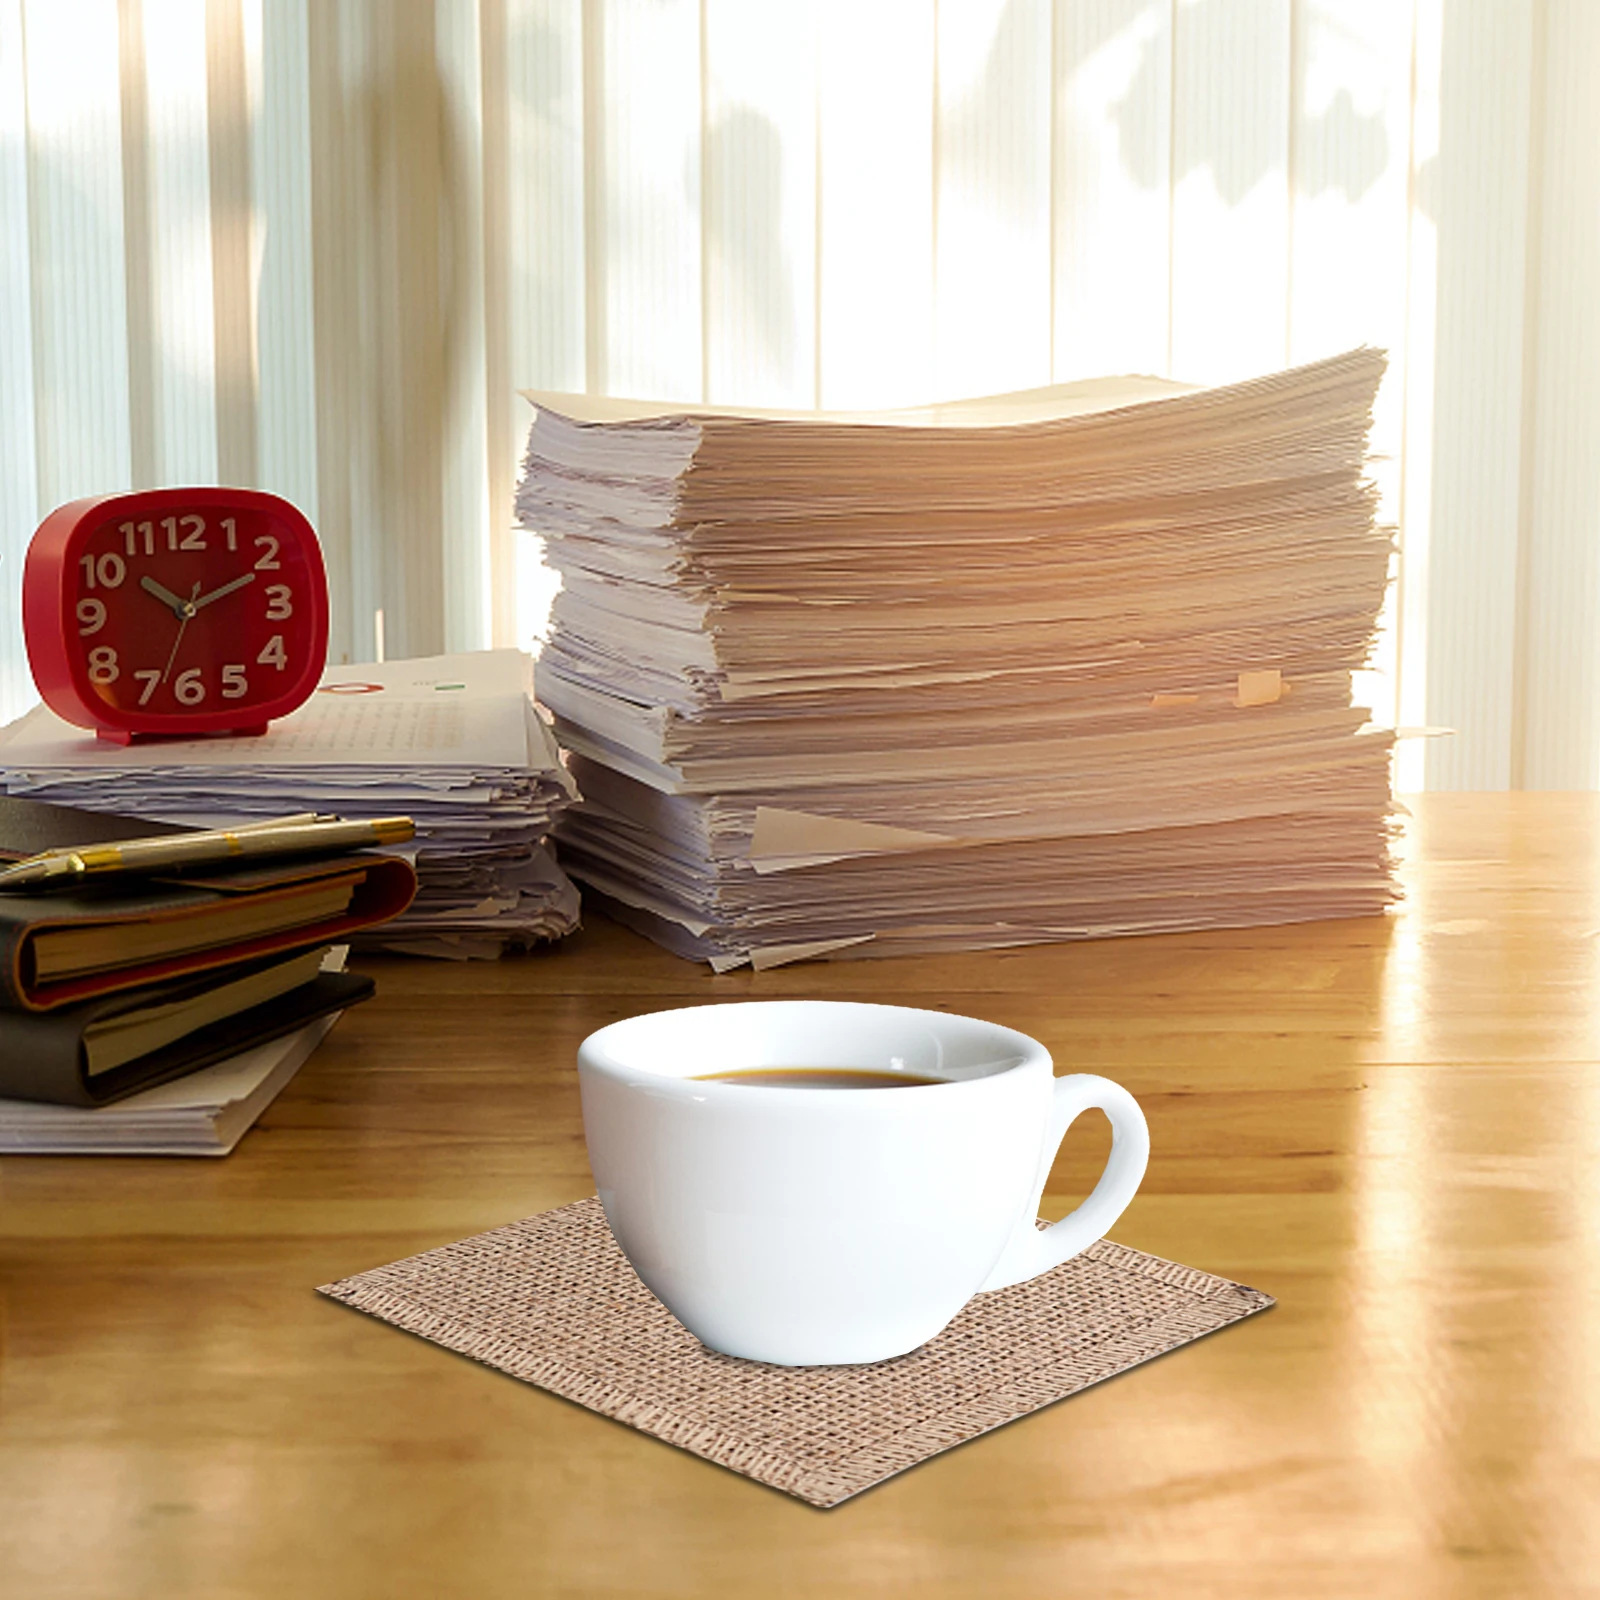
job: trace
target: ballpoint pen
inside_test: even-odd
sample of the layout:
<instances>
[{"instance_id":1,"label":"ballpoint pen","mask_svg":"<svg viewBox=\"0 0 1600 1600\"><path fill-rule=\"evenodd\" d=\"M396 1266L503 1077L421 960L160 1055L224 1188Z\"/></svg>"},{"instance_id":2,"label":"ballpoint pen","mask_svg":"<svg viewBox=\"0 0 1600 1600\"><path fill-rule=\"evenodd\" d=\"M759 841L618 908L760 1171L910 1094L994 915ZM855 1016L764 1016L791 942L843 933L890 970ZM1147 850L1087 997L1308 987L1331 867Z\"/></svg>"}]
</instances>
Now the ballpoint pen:
<instances>
[{"instance_id":1,"label":"ballpoint pen","mask_svg":"<svg viewBox=\"0 0 1600 1600\"><path fill-rule=\"evenodd\" d=\"M414 837L414 822L405 816L359 821L307 815L243 825L230 829L206 830L51 850L0 869L0 891L18 892L59 886L109 874L162 874L187 867L232 864L246 860L321 853L372 845L402 843Z\"/></svg>"}]
</instances>

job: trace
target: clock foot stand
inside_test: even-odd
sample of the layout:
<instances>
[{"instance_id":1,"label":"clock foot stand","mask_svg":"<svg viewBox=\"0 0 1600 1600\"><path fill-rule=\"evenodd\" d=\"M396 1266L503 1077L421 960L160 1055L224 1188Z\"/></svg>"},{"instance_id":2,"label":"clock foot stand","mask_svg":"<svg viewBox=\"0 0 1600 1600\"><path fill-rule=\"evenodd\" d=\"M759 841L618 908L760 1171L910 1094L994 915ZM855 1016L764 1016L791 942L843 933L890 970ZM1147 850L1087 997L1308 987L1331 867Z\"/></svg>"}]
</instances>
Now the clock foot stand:
<instances>
[{"instance_id":1,"label":"clock foot stand","mask_svg":"<svg viewBox=\"0 0 1600 1600\"><path fill-rule=\"evenodd\" d=\"M96 729L97 738L111 744L125 746L136 742L141 744L167 742L192 742L205 739L264 736L269 725L262 723L209 733L185 733L171 734L135 733L123 730Z\"/></svg>"}]
</instances>

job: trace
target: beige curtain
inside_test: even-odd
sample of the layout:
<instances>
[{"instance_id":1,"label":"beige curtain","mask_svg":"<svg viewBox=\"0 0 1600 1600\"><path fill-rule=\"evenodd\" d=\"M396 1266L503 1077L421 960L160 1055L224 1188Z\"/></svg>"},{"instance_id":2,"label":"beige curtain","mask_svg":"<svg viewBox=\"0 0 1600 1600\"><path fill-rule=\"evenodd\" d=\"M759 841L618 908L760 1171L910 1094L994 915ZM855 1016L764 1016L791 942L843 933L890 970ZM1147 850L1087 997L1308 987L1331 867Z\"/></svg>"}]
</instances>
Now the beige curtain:
<instances>
[{"instance_id":1,"label":"beige curtain","mask_svg":"<svg viewBox=\"0 0 1600 1600\"><path fill-rule=\"evenodd\" d=\"M0 0L0 711L31 700L14 610L22 551L38 516L65 498L124 486L224 479L288 494L318 525L334 582L336 655L411 654L531 639L547 594L534 554L508 524L525 386L803 407L895 404L1135 369L1219 381L1368 341L1392 353L1376 436L1386 505L1404 543L1385 642L1364 689L1381 720L1458 731L1402 744L1403 787L1594 787L1599 781L1600 429L1600 96L1600 5L1564 0Z\"/></svg>"}]
</instances>

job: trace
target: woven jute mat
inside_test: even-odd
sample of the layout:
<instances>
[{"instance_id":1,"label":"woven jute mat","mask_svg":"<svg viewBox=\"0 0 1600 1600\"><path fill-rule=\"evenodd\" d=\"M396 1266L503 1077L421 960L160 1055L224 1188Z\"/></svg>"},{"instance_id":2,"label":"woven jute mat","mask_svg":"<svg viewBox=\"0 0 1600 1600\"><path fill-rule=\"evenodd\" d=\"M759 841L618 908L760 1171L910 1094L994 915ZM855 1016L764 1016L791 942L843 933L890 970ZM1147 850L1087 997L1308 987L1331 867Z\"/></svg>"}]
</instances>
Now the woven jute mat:
<instances>
[{"instance_id":1,"label":"woven jute mat","mask_svg":"<svg viewBox=\"0 0 1600 1600\"><path fill-rule=\"evenodd\" d=\"M1065 1264L1027 1283L976 1296L937 1338L903 1358L862 1366L788 1368L730 1358L704 1348L645 1288L614 1241L598 1199L591 1198L324 1286L320 1293L820 1507L830 1507L934 1455L1275 1304L1270 1296L1222 1278L1103 1240Z\"/></svg>"}]
</instances>

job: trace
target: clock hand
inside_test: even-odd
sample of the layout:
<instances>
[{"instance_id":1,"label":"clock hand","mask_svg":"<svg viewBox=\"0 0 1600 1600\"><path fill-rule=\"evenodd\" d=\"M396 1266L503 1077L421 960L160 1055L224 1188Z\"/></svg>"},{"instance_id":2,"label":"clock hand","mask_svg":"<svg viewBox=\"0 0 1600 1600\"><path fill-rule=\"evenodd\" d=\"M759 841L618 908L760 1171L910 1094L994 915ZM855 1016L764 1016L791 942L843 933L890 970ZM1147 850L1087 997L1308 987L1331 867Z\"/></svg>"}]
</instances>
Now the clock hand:
<instances>
[{"instance_id":1,"label":"clock hand","mask_svg":"<svg viewBox=\"0 0 1600 1600\"><path fill-rule=\"evenodd\" d=\"M191 605L149 576L145 576L140 578L140 587L167 605L181 619L186 618L186 609Z\"/></svg>"},{"instance_id":2,"label":"clock hand","mask_svg":"<svg viewBox=\"0 0 1600 1600\"><path fill-rule=\"evenodd\" d=\"M194 584L189 601L179 601L180 611L180 625L159 681L163 684L167 681L188 623L196 612L196 597L199 592L200 584L198 580Z\"/></svg>"},{"instance_id":3,"label":"clock hand","mask_svg":"<svg viewBox=\"0 0 1600 1600\"><path fill-rule=\"evenodd\" d=\"M193 600L193 608L197 610L254 581L256 577L255 571L251 571L205 595Z\"/></svg>"}]
</instances>

